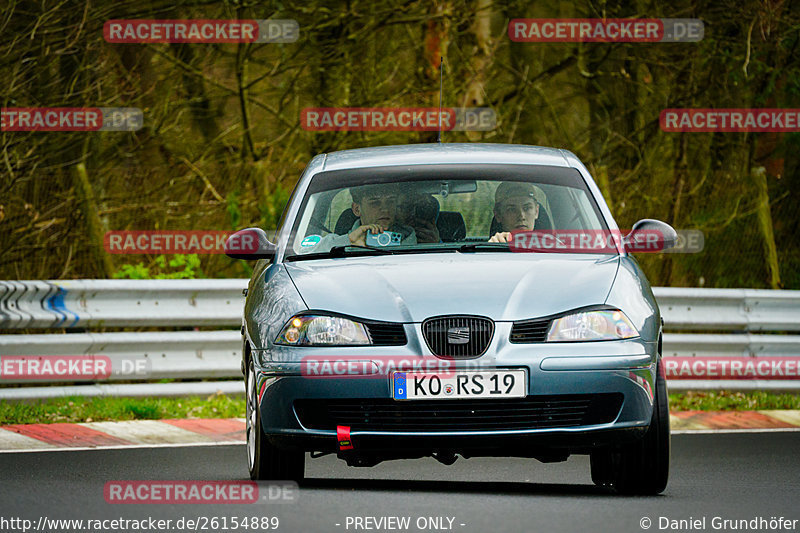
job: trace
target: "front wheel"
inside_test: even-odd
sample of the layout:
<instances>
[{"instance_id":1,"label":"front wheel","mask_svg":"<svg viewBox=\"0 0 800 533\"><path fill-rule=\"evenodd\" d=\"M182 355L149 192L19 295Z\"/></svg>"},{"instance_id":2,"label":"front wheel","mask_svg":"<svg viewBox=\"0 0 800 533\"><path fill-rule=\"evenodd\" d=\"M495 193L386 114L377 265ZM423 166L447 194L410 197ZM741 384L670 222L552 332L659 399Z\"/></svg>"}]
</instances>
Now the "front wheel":
<instances>
[{"instance_id":1,"label":"front wheel","mask_svg":"<svg viewBox=\"0 0 800 533\"><path fill-rule=\"evenodd\" d=\"M611 455L611 465L613 484L617 491L624 494L655 495L664 491L668 482L670 453L670 428L668 398L664 368L662 360L658 359L653 412L649 429L641 440L625 446L618 452Z\"/></svg>"},{"instance_id":2,"label":"front wheel","mask_svg":"<svg viewBox=\"0 0 800 533\"><path fill-rule=\"evenodd\" d=\"M246 432L248 463L249 472L252 480L293 480L299 482L304 478L305 454L301 451L288 451L282 450L270 444L262 429L258 397L257 382L255 375L254 361L250 358L246 380Z\"/></svg>"}]
</instances>

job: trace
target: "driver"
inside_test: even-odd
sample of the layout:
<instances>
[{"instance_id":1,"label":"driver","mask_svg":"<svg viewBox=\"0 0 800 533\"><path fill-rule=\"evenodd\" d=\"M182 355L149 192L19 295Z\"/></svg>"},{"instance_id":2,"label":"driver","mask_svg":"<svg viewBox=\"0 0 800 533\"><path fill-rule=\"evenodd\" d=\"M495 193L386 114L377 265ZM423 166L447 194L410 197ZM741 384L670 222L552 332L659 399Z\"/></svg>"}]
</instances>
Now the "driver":
<instances>
[{"instance_id":1,"label":"driver","mask_svg":"<svg viewBox=\"0 0 800 533\"><path fill-rule=\"evenodd\" d=\"M400 245L411 245L418 244L414 228L397 223L397 207L399 190L396 184L377 184L349 188L352 198L352 211L358 217L351 228L350 232L344 235L330 234L323 237L312 247L301 246L300 253L314 253L330 251L334 246L345 246L349 245L366 246L366 236L368 231L374 234L390 231L401 234L402 238Z\"/></svg>"},{"instance_id":2,"label":"driver","mask_svg":"<svg viewBox=\"0 0 800 533\"><path fill-rule=\"evenodd\" d=\"M497 188L495 194L494 216L502 231L495 233L488 242L506 243L511 241L511 230L533 230L539 214L539 203L537 199L537 189L534 184L522 182L503 182Z\"/></svg>"}]
</instances>

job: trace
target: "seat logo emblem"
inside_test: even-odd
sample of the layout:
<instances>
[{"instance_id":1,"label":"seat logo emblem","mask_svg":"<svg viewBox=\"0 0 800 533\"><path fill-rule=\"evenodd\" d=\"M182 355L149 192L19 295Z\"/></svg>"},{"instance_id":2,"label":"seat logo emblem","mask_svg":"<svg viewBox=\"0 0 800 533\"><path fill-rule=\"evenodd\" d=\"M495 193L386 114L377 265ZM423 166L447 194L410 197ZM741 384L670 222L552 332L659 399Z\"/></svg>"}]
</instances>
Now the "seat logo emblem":
<instances>
[{"instance_id":1,"label":"seat logo emblem","mask_svg":"<svg viewBox=\"0 0 800 533\"><path fill-rule=\"evenodd\" d=\"M469 327L454 327L447 330L447 339L448 343L453 344L468 344L470 336L470 332Z\"/></svg>"}]
</instances>

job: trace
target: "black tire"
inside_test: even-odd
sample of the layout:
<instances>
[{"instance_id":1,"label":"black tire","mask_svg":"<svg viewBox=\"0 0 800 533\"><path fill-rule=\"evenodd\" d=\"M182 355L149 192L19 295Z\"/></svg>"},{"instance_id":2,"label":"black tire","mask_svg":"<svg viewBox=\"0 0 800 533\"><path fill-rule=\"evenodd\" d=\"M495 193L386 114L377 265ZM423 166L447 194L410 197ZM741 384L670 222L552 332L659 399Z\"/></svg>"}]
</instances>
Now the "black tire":
<instances>
[{"instance_id":1,"label":"black tire","mask_svg":"<svg viewBox=\"0 0 800 533\"><path fill-rule=\"evenodd\" d=\"M650 427L643 438L636 442L625 446L617 453L612 454L612 466L614 473L614 485L619 494L654 495L664 491L668 482L670 454L670 429L668 399L664 369L662 359L658 358L654 404Z\"/></svg>"},{"instance_id":2,"label":"black tire","mask_svg":"<svg viewBox=\"0 0 800 533\"><path fill-rule=\"evenodd\" d=\"M249 362L245 382L247 400L246 427L248 466L251 480L292 480L299 483L304 479L305 455L303 451L288 451L277 448L271 444L262 429L260 411L257 399L254 364L251 358Z\"/></svg>"}]
</instances>

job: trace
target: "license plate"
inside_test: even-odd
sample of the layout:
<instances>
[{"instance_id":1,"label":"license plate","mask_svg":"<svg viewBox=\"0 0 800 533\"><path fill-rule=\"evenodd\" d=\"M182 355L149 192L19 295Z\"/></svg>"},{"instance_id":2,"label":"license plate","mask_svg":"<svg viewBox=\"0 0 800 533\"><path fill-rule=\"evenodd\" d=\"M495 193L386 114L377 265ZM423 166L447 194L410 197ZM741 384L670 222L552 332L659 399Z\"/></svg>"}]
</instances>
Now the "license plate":
<instances>
[{"instance_id":1,"label":"license plate","mask_svg":"<svg viewBox=\"0 0 800 533\"><path fill-rule=\"evenodd\" d=\"M477 398L510 398L525 397L527 393L527 382L525 369L512 370L453 372L444 373L418 372L393 372L393 396L395 400L454 399Z\"/></svg>"}]
</instances>

